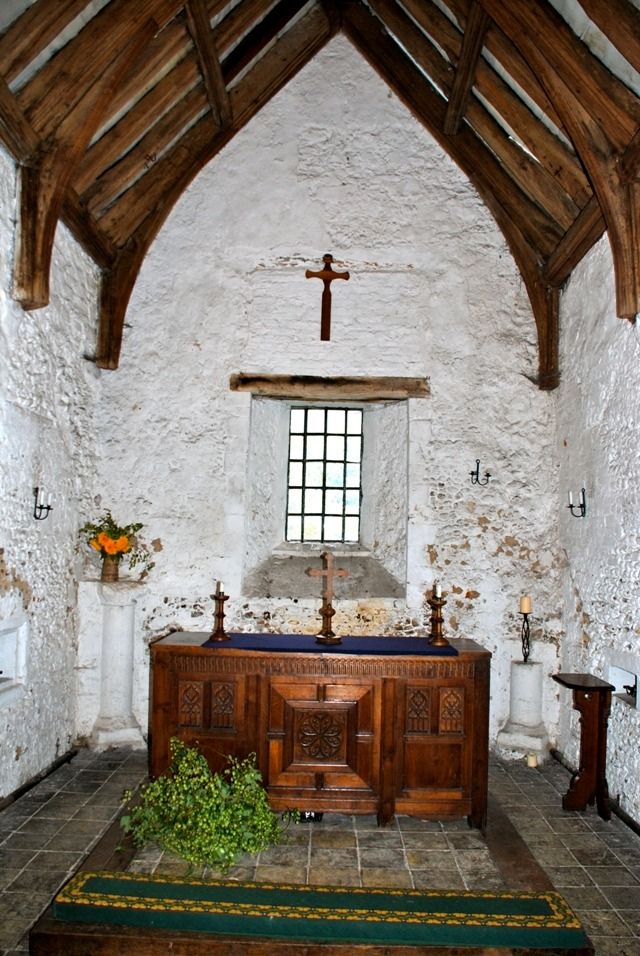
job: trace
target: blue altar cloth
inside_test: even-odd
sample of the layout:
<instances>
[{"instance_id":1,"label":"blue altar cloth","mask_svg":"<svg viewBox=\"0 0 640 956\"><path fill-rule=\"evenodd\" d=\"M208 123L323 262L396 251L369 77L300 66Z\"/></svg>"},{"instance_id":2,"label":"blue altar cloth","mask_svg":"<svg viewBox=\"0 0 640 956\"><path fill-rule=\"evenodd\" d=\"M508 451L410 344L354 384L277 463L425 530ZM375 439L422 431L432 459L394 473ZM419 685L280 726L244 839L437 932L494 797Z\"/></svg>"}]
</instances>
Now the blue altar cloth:
<instances>
[{"instance_id":1,"label":"blue altar cloth","mask_svg":"<svg viewBox=\"0 0 640 956\"><path fill-rule=\"evenodd\" d=\"M342 637L342 643L328 645L316 643L316 635L264 634L229 632L227 641L206 640L201 646L214 648L282 652L376 655L390 656L394 655L407 656L411 655L428 656L458 656L458 650L453 645L437 646L429 645L427 637L350 636Z\"/></svg>"}]
</instances>

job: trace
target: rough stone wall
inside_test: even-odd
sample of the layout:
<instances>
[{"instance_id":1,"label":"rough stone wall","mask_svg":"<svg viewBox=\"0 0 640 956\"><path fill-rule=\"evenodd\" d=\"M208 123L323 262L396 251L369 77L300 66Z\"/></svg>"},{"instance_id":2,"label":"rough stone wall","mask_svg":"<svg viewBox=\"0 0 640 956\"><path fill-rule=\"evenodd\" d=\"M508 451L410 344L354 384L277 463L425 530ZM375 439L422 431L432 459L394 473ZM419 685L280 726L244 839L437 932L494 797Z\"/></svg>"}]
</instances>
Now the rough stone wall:
<instances>
[{"instance_id":1,"label":"rough stone wall","mask_svg":"<svg viewBox=\"0 0 640 956\"><path fill-rule=\"evenodd\" d=\"M640 453L638 447L640 419L637 397L640 384L640 345L638 327L616 317L614 279L609 245L606 236L576 269L561 299L562 332L561 339L562 375L558 398L558 431L560 538L568 562L564 582L562 623L567 635L562 651L562 668L569 672L589 672L608 681L611 665L636 674L640 673L640 607L637 600L640 587ZM640 711L614 697L609 733L608 780L612 796L620 795L621 805L635 820L640 820ZM570 691L561 691L564 704L559 743L570 762L577 766L579 733L577 714L570 707ZM570 489L576 502L580 487L585 486L587 511L585 519L572 518L565 506Z\"/></svg>"},{"instance_id":2,"label":"rough stone wall","mask_svg":"<svg viewBox=\"0 0 640 956\"><path fill-rule=\"evenodd\" d=\"M75 589L78 515L77 500L96 472L92 423L97 384L95 369L82 355L95 347L97 271L62 227L57 234L53 260L51 302L47 308L27 313L11 298L14 227L16 215L16 170L10 158L0 149L0 622L27 622L28 677L20 700L4 705L0 691L0 798L18 788L69 749L75 735L74 674L76 635ZM37 484L53 495L53 510L47 520L37 522L33 516L33 489Z\"/></svg>"},{"instance_id":3,"label":"rough stone wall","mask_svg":"<svg viewBox=\"0 0 640 956\"><path fill-rule=\"evenodd\" d=\"M318 630L318 601L245 600L240 590L246 514L250 396L229 391L229 375L238 371L288 374L429 376L432 397L409 402L407 600L337 602L334 627L343 632L423 632L429 615L424 596L437 576L450 599L445 609L447 634L475 638L494 652L491 729L493 738L508 716L510 660L520 653L518 595L533 594L533 657L543 660L548 674L557 667L562 557L557 548L557 478L553 396L539 391L531 379L538 369L535 326L519 276L499 231L468 181L348 44L338 37L278 95L188 188L147 257L129 307L120 370L110 375L99 415L103 465L95 489L123 521L143 520L147 537L156 540L156 565L139 600L140 646L168 627L207 631L213 624L211 593L219 577L229 593L227 624L240 629ZM321 284L304 278L305 267L317 267L326 251L351 272L350 282L333 283L332 341L319 341ZM146 724L147 671L140 652L136 695L137 719ZM472 486L469 475L477 457L494 475L488 487ZM546 681L545 714L553 733L558 712L554 688Z\"/></svg>"}]
</instances>

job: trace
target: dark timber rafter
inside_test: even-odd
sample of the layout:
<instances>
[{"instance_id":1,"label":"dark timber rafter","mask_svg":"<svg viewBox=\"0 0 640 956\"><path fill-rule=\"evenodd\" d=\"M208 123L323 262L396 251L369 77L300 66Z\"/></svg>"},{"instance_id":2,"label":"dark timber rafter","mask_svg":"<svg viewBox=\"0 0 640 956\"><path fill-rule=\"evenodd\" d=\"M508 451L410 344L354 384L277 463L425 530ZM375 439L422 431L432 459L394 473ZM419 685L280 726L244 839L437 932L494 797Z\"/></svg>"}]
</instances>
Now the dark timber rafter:
<instances>
[{"instance_id":1,"label":"dark timber rafter","mask_svg":"<svg viewBox=\"0 0 640 956\"><path fill-rule=\"evenodd\" d=\"M640 106L630 92L603 68L550 7L539 0L513 0L506 6L499 0L481 0L484 7L536 69L539 77L579 152L590 178L607 226L612 250L616 280L617 311L619 316L634 319L640 308L640 250L637 239L640 222L640 194L636 185L625 182L619 171L625 148L640 124ZM574 88L583 91L580 99L573 93Z\"/></svg>"},{"instance_id":2,"label":"dark timber rafter","mask_svg":"<svg viewBox=\"0 0 640 956\"><path fill-rule=\"evenodd\" d=\"M455 81L449 99L444 126L444 131L449 135L455 135L458 131L466 110L467 103L472 86L474 82L477 64L481 54L485 35L490 23L489 17L476 0L472 0L470 11L464 33L462 49L456 71Z\"/></svg>"},{"instance_id":3,"label":"dark timber rafter","mask_svg":"<svg viewBox=\"0 0 640 956\"><path fill-rule=\"evenodd\" d=\"M188 0L185 9L190 33L197 51L210 105L215 122L218 127L229 127L232 121L232 116L230 100L224 80L217 50L211 30L210 19L205 0Z\"/></svg>"},{"instance_id":4,"label":"dark timber rafter","mask_svg":"<svg viewBox=\"0 0 640 956\"><path fill-rule=\"evenodd\" d=\"M234 130L228 129L211 136L210 124L203 120L194 126L173 149L160 160L139 190L139 197L151 189L153 198L152 214L141 218L103 283L96 363L102 368L116 368L119 360L125 313L138 272L149 247L176 201L197 172L219 152L236 130L242 128L291 78L330 38L331 32L325 16L313 9L293 27L256 64L232 90L231 103L234 119ZM256 100L255 89L263 91L261 97Z\"/></svg>"}]
</instances>

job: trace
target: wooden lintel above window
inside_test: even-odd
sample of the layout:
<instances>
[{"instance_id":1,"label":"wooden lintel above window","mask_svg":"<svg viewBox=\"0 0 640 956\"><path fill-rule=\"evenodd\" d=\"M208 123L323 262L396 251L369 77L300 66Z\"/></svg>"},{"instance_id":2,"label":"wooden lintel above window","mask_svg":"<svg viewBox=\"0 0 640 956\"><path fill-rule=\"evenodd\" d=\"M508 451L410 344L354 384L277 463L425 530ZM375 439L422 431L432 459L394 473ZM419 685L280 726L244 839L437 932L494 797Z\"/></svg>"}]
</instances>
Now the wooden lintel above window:
<instances>
[{"instance_id":1,"label":"wooden lintel above window","mask_svg":"<svg viewBox=\"0 0 640 956\"><path fill-rule=\"evenodd\" d=\"M309 401L313 400L334 401L368 401L399 400L411 398L424 398L430 396L430 387L428 377L418 378L388 376L376 377L323 377L317 376L237 373L230 376L230 389L234 391L247 391L257 395L279 398L295 399Z\"/></svg>"}]
</instances>

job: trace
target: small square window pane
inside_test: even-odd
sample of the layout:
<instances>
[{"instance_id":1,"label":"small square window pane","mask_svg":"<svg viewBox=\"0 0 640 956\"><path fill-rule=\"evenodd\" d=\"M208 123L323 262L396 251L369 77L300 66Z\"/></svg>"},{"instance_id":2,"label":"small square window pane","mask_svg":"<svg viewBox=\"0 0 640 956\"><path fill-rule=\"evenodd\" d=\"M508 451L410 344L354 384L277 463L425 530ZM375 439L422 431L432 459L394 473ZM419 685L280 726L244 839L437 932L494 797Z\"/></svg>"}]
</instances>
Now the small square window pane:
<instances>
[{"instance_id":1,"label":"small square window pane","mask_svg":"<svg viewBox=\"0 0 640 956\"><path fill-rule=\"evenodd\" d=\"M359 436L347 437L347 447L346 460L352 462L360 462L361 458L361 437Z\"/></svg>"},{"instance_id":2,"label":"small square window pane","mask_svg":"<svg viewBox=\"0 0 640 956\"><path fill-rule=\"evenodd\" d=\"M346 487L360 487L360 465L355 463L348 463L346 467Z\"/></svg>"},{"instance_id":3,"label":"small square window pane","mask_svg":"<svg viewBox=\"0 0 640 956\"><path fill-rule=\"evenodd\" d=\"M321 516L311 516L309 517L305 517L304 522L304 540L307 541L312 540L321 541Z\"/></svg>"},{"instance_id":4,"label":"small square window pane","mask_svg":"<svg viewBox=\"0 0 640 956\"><path fill-rule=\"evenodd\" d=\"M305 496L304 510L306 515L316 514L321 515L322 511L323 495L322 489L307 489Z\"/></svg>"},{"instance_id":5,"label":"small square window pane","mask_svg":"<svg viewBox=\"0 0 640 956\"><path fill-rule=\"evenodd\" d=\"M290 438L290 446L289 455L290 459L296 459L300 460L303 459L304 453L304 446L303 437L301 436L292 435Z\"/></svg>"},{"instance_id":6,"label":"small square window pane","mask_svg":"<svg viewBox=\"0 0 640 956\"><path fill-rule=\"evenodd\" d=\"M291 409L290 424L290 433L304 433L305 409Z\"/></svg>"},{"instance_id":7,"label":"small square window pane","mask_svg":"<svg viewBox=\"0 0 640 956\"><path fill-rule=\"evenodd\" d=\"M312 462L307 464L306 468L305 477L306 487L322 487L324 467L322 462Z\"/></svg>"},{"instance_id":8,"label":"small square window pane","mask_svg":"<svg viewBox=\"0 0 640 956\"><path fill-rule=\"evenodd\" d=\"M362 431L362 411L351 409L347 411L347 433L350 435L359 435Z\"/></svg>"},{"instance_id":9,"label":"small square window pane","mask_svg":"<svg viewBox=\"0 0 640 956\"><path fill-rule=\"evenodd\" d=\"M344 409L329 409L327 412L327 432L343 434L345 430L345 416L346 414Z\"/></svg>"},{"instance_id":10,"label":"small square window pane","mask_svg":"<svg viewBox=\"0 0 640 956\"><path fill-rule=\"evenodd\" d=\"M324 525L324 540L338 541L342 540L342 517L326 517Z\"/></svg>"},{"instance_id":11,"label":"small square window pane","mask_svg":"<svg viewBox=\"0 0 640 956\"><path fill-rule=\"evenodd\" d=\"M311 435L307 437L307 461L322 460L324 457L324 453L325 443L323 435Z\"/></svg>"},{"instance_id":12,"label":"small square window pane","mask_svg":"<svg viewBox=\"0 0 640 956\"><path fill-rule=\"evenodd\" d=\"M289 490L287 511L290 513L300 514L302 510L302 490L299 488L291 488Z\"/></svg>"},{"instance_id":13,"label":"small square window pane","mask_svg":"<svg viewBox=\"0 0 640 956\"><path fill-rule=\"evenodd\" d=\"M302 486L303 468L302 461L296 462L291 461L289 468L289 486Z\"/></svg>"},{"instance_id":14,"label":"small square window pane","mask_svg":"<svg viewBox=\"0 0 640 956\"><path fill-rule=\"evenodd\" d=\"M307 414L307 431L314 433L323 433L325 429L325 409L308 409Z\"/></svg>"},{"instance_id":15,"label":"small square window pane","mask_svg":"<svg viewBox=\"0 0 640 956\"><path fill-rule=\"evenodd\" d=\"M341 515L343 511L344 498L344 494L342 490L329 490L326 492L325 505L325 513L331 515Z\"/></svg>"},{"instance_id":16,"label":"small square window pane","mask_svg":"<svg viewBox=\"0 0 640 956\"><path fill-rule=\"evenodd\" d=\"M340 461L344 460L344 447L345 449L344 438L341 436L333 436L331 435L327 437L326 452L327 460Z\"/></svg>"},{"instance_id":17,"label":"small square window pane","mask_svg":"<svg viewBox=\"0 0 640 956\"><path fill-rule=\"evenodd\" d=\"M359 537L359 517L345 517L345 524L344 541L358 541Z\"/></svg>"},{"instance_id":18,"label":"small square window pane","mask_svg":"<svg viewBox=\"0 0 640 956\"><path fill-rule=\"evenodd\" d=\"M346 491L345 498L345 514L358 515L360 510L360 497L359 490L355 490Z\"/></svg>"},{"instance_id":19,"label":"small square window pane","mask_svg":"<svg viewBox=\"0 0 640 956\"><path fill-rule=\"evenodd\" d=\"M301 516L289 516L287 520L287 540L301 540L302 522Z\"/></svg>"},{"instance_id":20,"label":"small square window pane","mask_svg":"<svg viewBox=\"0 0 640 956\"><path fill-rule=\"evenodd\" d=\"M326 468L326 487L342 487L344 483L344 465L341 463L334 463L328 462Z\"/></svg>"}]
</instances>

